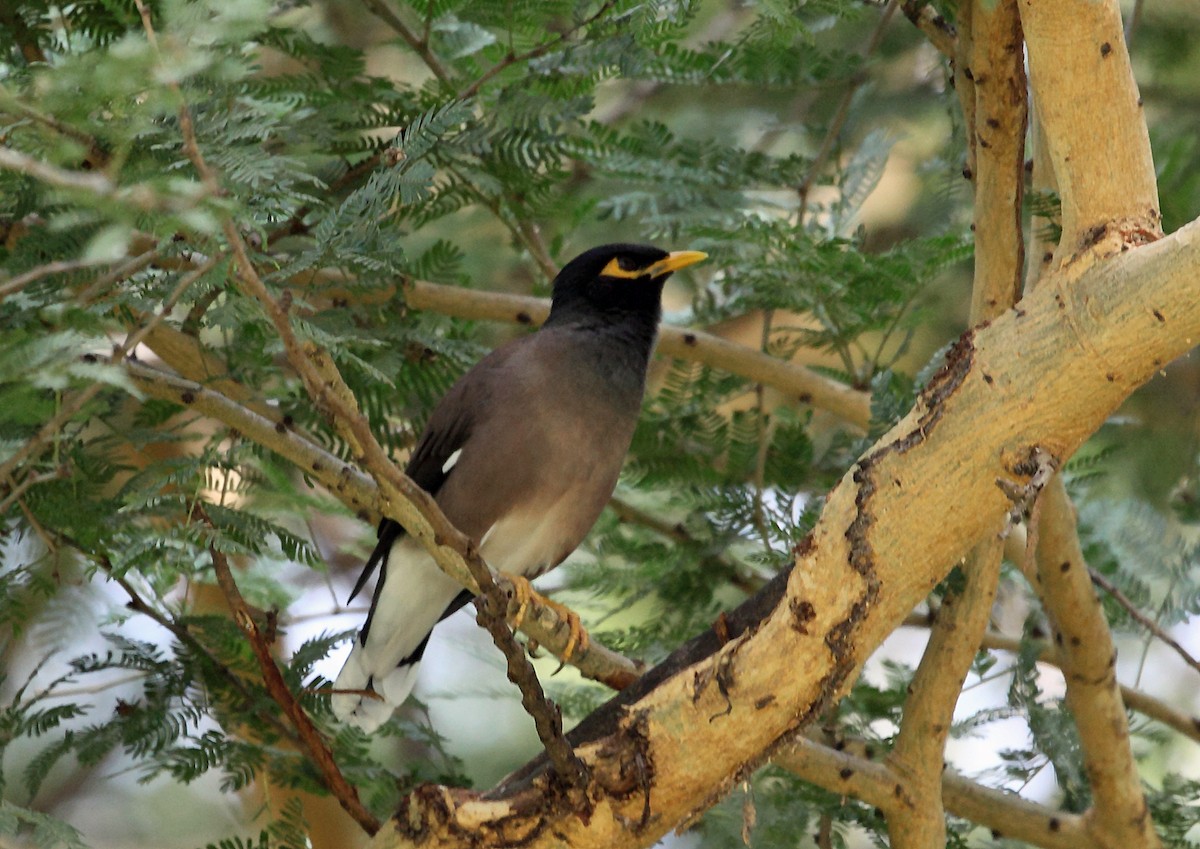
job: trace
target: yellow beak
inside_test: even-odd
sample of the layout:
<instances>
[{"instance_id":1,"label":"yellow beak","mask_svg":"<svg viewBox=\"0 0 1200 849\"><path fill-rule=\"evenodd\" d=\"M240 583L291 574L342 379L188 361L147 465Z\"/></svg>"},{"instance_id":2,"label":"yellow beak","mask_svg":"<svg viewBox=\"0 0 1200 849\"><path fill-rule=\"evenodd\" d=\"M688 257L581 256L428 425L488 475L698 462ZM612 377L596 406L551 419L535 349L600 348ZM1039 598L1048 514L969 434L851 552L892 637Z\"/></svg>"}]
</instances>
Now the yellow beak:
<instances>
[{"instance_id":1,"label":"yellow beak","mask_svg":"<svg viewBox=\"0 0 1200 849\"><path fill-rule=\"evenodd\" d=\"M688 250L671 252L668 256L641 271L639 275L647 275L653 279L702 261L708 256L705 252Z\"/></svg>"}]
</instances>

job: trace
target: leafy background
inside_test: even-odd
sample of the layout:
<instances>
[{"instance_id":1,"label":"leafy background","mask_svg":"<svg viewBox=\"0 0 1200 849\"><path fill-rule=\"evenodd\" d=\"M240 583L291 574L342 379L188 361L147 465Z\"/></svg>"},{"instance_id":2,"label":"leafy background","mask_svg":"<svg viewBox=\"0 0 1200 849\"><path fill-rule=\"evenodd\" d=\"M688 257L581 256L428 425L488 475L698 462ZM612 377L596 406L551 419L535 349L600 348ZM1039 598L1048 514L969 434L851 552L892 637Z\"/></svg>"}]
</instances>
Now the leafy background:
<instances>
[{"instance_id":1,"label":"leafy background","mask_svg":"<svg viewBox=\"0 0 1200 849\"><path fill-rule=\"evenodd\" d=\"M711 261L671 282L667 321L705 327L873 392L874 434L907 410L935 353L963 329L970 285L970 185L962 176L963 140L946 63L892 5L826 0L805 3L631 2L262 2L162 0L148 5L158 46L150 44L135 4L87 0L69 5L20 1L0 8L0 137L8 148L93 182L50 180L21 168L0 169L0 253L7 282L54 261L72 266L0 292L0 463L86 390L94 393L3 485L0 592L5 677L0 691L1 835L42 846L299 846L312 837L319 777L285 740L251 655L213 588L210 546L234 558L243 592L276 623L287 681L334 740L341 765L379 817L422 779L485 786L534 753L537 743L494 650L465 614L439 628L414 701L373 741L333 723L321 692L363 610L342 607L372 531L281 461L225 428L140 396L104 357L127 331L149 323L201 256L214 264L187 287L164 323L201 341L238 381L334 451L347 451L307 400L262 312L231 286L221 219L231 214L252 243L267 283L292 291L299 332L330 349L386 446L402 457L438 397L483 351L519 330L407 309L397 282L406 279L546 295L554 267L597 242L630 240L707 250ZM771 576L814 520L822 495L869 442L843 423L733 375L661 358L617 499L581 552L548 582L608 646L653 661ZM1196 365L1185 360L1140 392L1069 467L1091 562L1151 618L1198 652L1200 489ZM961 705L950 758L966 773L1080 810L1087 792L1058 681L1027 652L982 654ZM1184 1L1130 6L1133 55L1155 146L1167 230L1200 215L1200 20ZM738 846L753 808L753 846L881 841L882 821L871 811L769 769L716 808L682 840L706 846ZM903 628L881 651L830 726L887 749L924 634ZM1160 829L1195 845L1196 747L1141 719L1134 726ZM1122 642L1122 679L1195 713L1196 676L1114 603L1108 611ZM1013 636L1039 637L1041 620L1016 572L1005 575L996 623ZM542 661L543 677L571 720L601 702L606 692ZM181 150L180 97L224 191L209 192ZM195 501L207 501L212 527L187 521ZM957 822L952 841L991 839Z\"/></svg>"}]
</instances>

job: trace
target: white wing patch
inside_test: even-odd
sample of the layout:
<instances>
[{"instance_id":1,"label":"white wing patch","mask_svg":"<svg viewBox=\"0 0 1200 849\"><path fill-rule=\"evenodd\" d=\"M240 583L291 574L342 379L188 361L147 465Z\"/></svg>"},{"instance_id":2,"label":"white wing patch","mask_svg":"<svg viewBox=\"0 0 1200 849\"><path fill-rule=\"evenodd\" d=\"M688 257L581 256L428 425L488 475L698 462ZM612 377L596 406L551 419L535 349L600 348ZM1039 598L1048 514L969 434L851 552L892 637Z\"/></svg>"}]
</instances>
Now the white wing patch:
<instances>
[{"instance_id":1,"label":"white wing patch","mask_svg":"<svg viewBox=\"0 0 1200 849\"><path fill-rule=\"evenodd\" d=\"M448 474L460 458L463 449L459 448L452 453L447 459L443 465L441 470L443 474Z\"/></svg>"}]
</instances>

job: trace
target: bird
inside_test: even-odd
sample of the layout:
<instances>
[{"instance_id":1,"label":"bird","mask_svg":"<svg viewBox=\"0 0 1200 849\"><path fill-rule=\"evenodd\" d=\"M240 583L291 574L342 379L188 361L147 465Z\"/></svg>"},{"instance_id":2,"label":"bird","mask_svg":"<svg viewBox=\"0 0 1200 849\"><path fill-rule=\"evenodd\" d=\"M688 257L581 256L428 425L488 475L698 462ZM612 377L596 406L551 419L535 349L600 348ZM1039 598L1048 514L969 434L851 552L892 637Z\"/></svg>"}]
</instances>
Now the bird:
<instances>
[{"instance_id":1,"label":"bird","mask_svg":"<svg viewBox=\"0 0 1200 849\"><path fill-rule=\"evenodd\" d=\"M661 316L663 286L672 273L707 258L704 252L689 250L669 252L649 245L617 243L592 247L565 264L553 281L550 315L538 331L501 345L468 370L436 404L406 466L405 473L432 496L451 523L471 539L492 569L529 581L560 564L584 540L614 490L640 414L648 366ZM371 733L388 720L414 688L416 672L435 625L470 601L472 595L437 567L422 545L393 520L385 519L378 526L377 542L351 594L351 601L378 570L369 612L332 687L331 707L337 719Z\"/></svg>"}]
</instances>

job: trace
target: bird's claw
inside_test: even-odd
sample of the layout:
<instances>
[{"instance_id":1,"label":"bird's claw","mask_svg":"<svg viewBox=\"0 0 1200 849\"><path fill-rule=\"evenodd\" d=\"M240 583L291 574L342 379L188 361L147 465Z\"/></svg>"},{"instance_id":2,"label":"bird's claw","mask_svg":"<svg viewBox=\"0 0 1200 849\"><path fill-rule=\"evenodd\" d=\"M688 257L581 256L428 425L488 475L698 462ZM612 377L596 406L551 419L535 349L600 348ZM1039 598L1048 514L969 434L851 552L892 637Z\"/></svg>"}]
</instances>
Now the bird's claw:
<instances>
[{"instance_id":1,"label":"bird's claw","mask_svg":"<svg viewBox=\"0 0 1200 849\"><path fill-rule=\"evenodd\" d=\"M526 577L510 576L514 590L514 597L518 603L518 608L512 618L512 628L519 628L524 619L530 601L535 600L554 611L568 625L569 633L568 641L561 654L562 666L570 661L577 651L586 651L590 645L590 637L582 625L578 614L566 606L550 599L534 590Z\"/></svg>"}]
</instances>

